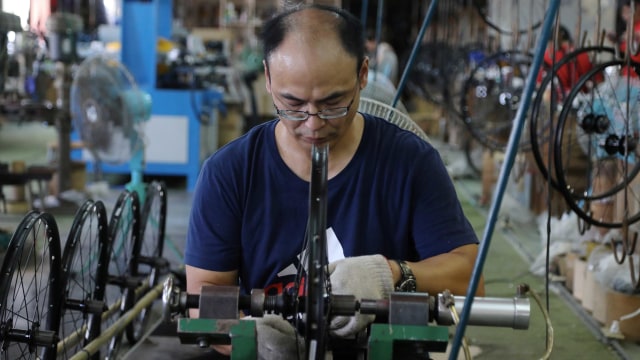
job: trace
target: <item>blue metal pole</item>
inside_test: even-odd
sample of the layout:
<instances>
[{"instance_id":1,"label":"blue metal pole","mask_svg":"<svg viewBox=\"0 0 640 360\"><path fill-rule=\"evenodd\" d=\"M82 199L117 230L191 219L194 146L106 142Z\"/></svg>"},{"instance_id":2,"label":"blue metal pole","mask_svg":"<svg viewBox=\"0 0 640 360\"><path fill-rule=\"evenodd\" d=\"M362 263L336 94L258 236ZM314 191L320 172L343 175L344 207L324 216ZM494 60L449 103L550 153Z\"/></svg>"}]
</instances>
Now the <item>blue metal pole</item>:
<instances>
[{"instance_id":1,"label":"blue metal pole","mask_svg":"<svg viewBox=\"0 0 640 360\"><path fill-rule=\"evenodd\" d=\"M509 140L505 156L505 160L499 176L483 238L480 244L478 259L475 264L471 281L468 288L465 301L460 317L450 355L448 360L457 360L459 349L469 317L471 307L489 248L491 239L506 186L518 150L518 146L528 110L536 83L536 79L543 59L544 53L559 6L561 0L551 0L536 46L530 70L523 91L522 101L515 116L515 120Z\"/></svg>"},{"instance_id":2,"label":"blue metal pole","mask_svg":"<svg viewBox=\"0 0 640 360\"><path fill-rule=\"evenodd\" d=\"M391 106L395 108L406 82L408 76L414 61L417 53L421 45L427 27L430 22L437 7L438 1L436 0L432 0L430 4L426 15L424 19L421 27L415 42L411 53L407 63L403 71L396 93L392 102Z\"/></svg>"},{"instance_id":3,"label":"blue metal pole","mask_svg":"<svg viewBox=\"0 0 640 360\"><path fill-rule=\"evenodd\" d=\"M377 14L376 19L375 42L376 46L373 54L375 61L373 69L374 71L374 80L377 75L379 59L377 57L378 51L378 47L381 39L382 21L384 4L384 0L378 0Z\"/></svg>"},{"instance_id":4,"label":"blue metal pole","mask_svg":"<svg viewBox=\"0 0 640 360\"><path fill-rule=\"evenodd\" d=\"M366 39L366 35L367 27L366 29L367 24L368 10L368 0L363 0L362 2L361 15L361 20L363 33L365 37L364 41Z\"/></svg>"}]
</instances>

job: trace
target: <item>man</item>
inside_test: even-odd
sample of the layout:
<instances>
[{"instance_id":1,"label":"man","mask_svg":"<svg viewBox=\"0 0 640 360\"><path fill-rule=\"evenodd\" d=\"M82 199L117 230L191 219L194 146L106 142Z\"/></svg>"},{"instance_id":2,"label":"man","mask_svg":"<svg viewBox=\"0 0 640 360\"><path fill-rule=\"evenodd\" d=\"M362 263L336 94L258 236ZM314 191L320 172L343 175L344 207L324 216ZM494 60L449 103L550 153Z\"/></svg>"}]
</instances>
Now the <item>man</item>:
<instances>
[{"instance_id":1,"label":"man","mask_svg":"<svg viewBox=\"0 0 640 360\"><path fill-rule=\"evenodd\" d=\"M278 119L259 125L237 140L220 149L205 162L195 191L185 255L188 293L199 293L202 285L240 285L244 293L258 287L272 294L293 288L301 263L308 212L312 144L328 144L328 198L327 231L332 292L370 299L387 297L392 290L410 290L410 271L415 275L417 291L435 293L448 289L457 294L465 294L477 253L477 237L463 214L450 179L436 150L413 134L383 120L357 112L360 91L367 85L368 60L365 56L361 25L357 19L342 10L316 5L287 11L268 21L263 30L264 68L268 91L272 96ZM330 327L333 335L349 337L364 329L373 318L355 316L348 318L333 318Z\"/></svg>"},{"instance_id":2,"label":"man","mask_svg":"<svg viewBox=\"0 0 640 360\"><path fill-rule=\"evenodd\" d=\"M640 0L624 0L619 10L619 15L625 26L625 30L617 40L619 45L620 51L626 55L627 51L630 55L630 59L635 62L640 62L640 52L638 49L640 42ZM626 67L620 72L624 75L628 75L634 78L638 77L637 71L631 71ZM632 45L628 49L628 42Z\"/></svg>"},{"instance_id":3,"label":"man","mask_svg":"<svg viewBox=\"0 0 640 360\"><path fill-rule=\"evenodd\" d=\"M371 30L367 32L367 37L365 41L365 48L368 54L374 58L369 60L375 63L369 66L374 69L378 74L382 74L391 82L395 85L397 85L398 79L398 58L392 46L388 43L383 41L379 42L376 42L375 32Z\"/></svg>"},{"instance_id":4,"label":"man","mask_svg":"<svg viewBox=\"0 0 640 360\"><path fill-rule=\"evenodd\" d=\"M576 50L573 40L567 28L561 25L558 27L556 37L550 37L544 54L543 65L537 79L537 83L540 84L546 75L546 72L551 70L555 64L559 63L566 55L571 53ZM569 93L581 77L589 72L593 67L588 53L584 52L577 55L569 62L557 69L555 73L559 84L557 84L562 93L558 94L561 99L568 95ZM599 77L595 76L593 77L600 81ZM585 91L591 90L585 87Z\"/></svg>"}]
</instances>

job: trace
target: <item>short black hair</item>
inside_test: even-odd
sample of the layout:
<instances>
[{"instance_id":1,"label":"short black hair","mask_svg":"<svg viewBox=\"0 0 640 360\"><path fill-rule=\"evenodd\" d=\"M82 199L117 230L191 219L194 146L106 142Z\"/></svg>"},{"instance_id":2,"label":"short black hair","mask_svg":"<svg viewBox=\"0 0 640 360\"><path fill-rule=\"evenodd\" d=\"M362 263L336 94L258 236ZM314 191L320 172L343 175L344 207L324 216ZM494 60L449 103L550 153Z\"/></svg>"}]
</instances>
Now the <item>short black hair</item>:
<instances>
[{"instance_id":1,"label":"short black hair","mask_svg":"<svg viewBox=\"0 0 640 360\"><path fill-rule=\"evenodd\" d=\"M571 35L569 31L565 26L561 25L560 25L558 29L558 35L557 33L558 42L561 42L566 41L572 43L573 43L573 40Z\"/></svg>"},{"instance_id":2,"label":"short black hair","mask_svg":"<svg viewBox=\"0 0 640 360\"><path fill-rule=\"evenodd\" d=\"M295 30L293 25L289 18L291 15L306 9L315 9L330 12L338 15L335 22L336 28L336 32L345 51L357 59L357 66L356 71L359 71L365 56L362 25L359 19L347 11L342 9L330 6L318 4L312 4L310 5L294 7L280 13L268 20L263 26L261 37L263 44L263 54L264 60L268 62L268 60L273 51L280 46L285 37L290 31Z\"/></svg>"}]
</instances>

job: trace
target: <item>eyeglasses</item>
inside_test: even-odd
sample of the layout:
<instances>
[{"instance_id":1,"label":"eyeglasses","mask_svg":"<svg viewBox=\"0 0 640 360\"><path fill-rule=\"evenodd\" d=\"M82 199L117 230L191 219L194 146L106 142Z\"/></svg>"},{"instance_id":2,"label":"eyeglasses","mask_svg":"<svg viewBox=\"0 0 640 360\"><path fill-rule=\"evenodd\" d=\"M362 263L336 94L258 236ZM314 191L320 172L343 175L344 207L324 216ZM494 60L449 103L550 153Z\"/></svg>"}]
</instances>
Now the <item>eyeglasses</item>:
<instances>
[{"instance_id":1,"label":"eyeglasses","mask_svg":"<svg viewBox=\"0 0 640 360\"><path fill-rule=\"evenodd\" d=\"M314 115L321 119L326 120L330 120L340 118L346 116L355 99L356 93L354 96L346 107L339 107L326 109L319 111L315 113L310 113L306 111L292 110L284 109L280 109L273 103L277 115L284 119L294 121L303 121L308 120L309 116Z\"/></svg>"}]
</instances>

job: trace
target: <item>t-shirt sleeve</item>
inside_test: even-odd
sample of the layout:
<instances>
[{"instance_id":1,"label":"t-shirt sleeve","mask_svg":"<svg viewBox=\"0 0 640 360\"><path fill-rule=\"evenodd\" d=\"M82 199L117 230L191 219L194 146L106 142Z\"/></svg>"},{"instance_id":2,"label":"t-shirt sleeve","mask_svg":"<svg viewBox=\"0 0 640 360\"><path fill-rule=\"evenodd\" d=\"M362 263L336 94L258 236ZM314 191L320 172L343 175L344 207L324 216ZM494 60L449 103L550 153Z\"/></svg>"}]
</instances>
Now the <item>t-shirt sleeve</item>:
<instances>
[{"instance_id":1,"label":"t-shirt sleeve","mask_svg":"<svg viewBox=\"0 0 640 360\"><path fill-rule=\"evenodd\" d=\"M474 230L464 214L452 181L449 176L438 152L434 148L419 155L415 165L412 185L415 198L412 226L412 232L417 252L421 259L445 253L463 245L478 243L478 239Z\"/></svg>"},{"instance_id":2,"label":"t-shirt sleeve","mask_svg":"<svg viewBox=\"0 0 640 360\"><path fill-rule=\"evenodd\" d=\"M223 162L217 161L215 156L206 161L201 171L193 196L193 203L188 224L185 254L185 264L199 268L215 271L229 271L236 270L240 262L241 252L240 238L241 216L238 183L233 181L233 170L231 166L225 166Z\"/></svg>"}]
</instances>

